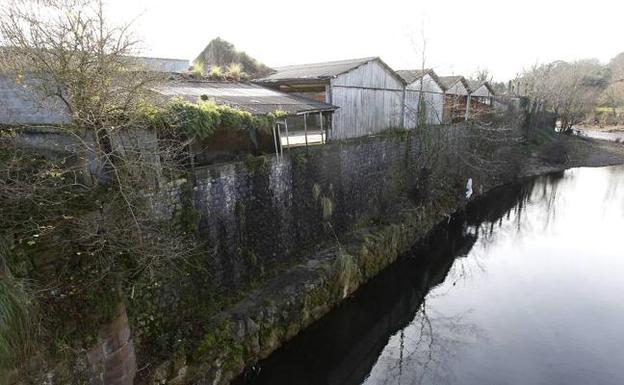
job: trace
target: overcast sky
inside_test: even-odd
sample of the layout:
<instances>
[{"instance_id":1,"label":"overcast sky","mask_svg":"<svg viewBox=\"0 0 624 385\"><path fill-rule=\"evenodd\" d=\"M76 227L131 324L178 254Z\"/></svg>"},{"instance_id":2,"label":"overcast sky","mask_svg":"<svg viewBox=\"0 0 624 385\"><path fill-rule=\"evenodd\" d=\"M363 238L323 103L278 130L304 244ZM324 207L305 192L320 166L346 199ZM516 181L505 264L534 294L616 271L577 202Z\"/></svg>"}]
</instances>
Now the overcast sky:
<instances>
[{"instance_id":1,"label":"overcast sky","mask_svg":"<svg viewBox=\"0 0 624 385\"><path fill-rule=\"evenodd\" d=\"M508 80L533 63L595 57L605 62L624 49L624 0L563 1L543 0L504 1L500 0L450 0L410 1L388 0L366 1L313 0L303 2L292 0L108 0L111 20L128 20L138 16L134 30L144 42L146 55L194 59L211 39L220 36L269 66L275 66L373 56L379 56L395 69L420 68L419 52L423 31L427 42L426 55L427 66L435 69L440 74L472 74L479 68L488 68L498 80Z\"/></svg>"}]
</instances>

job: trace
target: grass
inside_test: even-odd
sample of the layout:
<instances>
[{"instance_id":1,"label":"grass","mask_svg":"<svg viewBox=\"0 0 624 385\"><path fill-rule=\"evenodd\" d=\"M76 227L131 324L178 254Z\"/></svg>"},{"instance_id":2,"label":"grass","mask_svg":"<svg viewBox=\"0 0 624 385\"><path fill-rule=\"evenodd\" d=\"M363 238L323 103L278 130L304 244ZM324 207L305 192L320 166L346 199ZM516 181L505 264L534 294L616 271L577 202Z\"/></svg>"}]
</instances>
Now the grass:
<instances>
[{"instance_id":1,"label":"grass","mask_svg":"<svg viewBox=\"0 0 624 385\"><path fill-rule=\"evenodd\" d=\"M535 140L536 144L541 145L548 143L554 140L558 134L552 129L538 129L536 132Z\"/></svg>"},{"instance_id":2,"label":"grass","mask_svg":"<svg viewBox=\"0 0 624 385\"><path fill-rule=\"evenodd\" d=\"M31 356L34 351L37 338L37 325L35 308L32 297L28 289L27 285L7 274L0 273L0 384L4 384L2 378L8 378L7 372L20 364L25 359Z\"/></svg>"}]
</instances>

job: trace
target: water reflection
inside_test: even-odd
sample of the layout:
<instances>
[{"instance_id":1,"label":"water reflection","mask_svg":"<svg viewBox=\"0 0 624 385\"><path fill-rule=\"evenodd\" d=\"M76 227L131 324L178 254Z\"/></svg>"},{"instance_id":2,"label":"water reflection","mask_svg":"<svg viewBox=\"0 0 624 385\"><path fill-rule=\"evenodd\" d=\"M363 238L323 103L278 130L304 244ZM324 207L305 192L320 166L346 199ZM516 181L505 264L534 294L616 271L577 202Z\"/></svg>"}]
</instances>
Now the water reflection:
<instances>
[{"instance_id":1,"label":"water reflection","mask_svg":"<svg viewBox=\"0 0 624 385\"><path fill-rule=\"evenodd\" d=\"M624 356L624 338L618 327L624 320L624 304L621 300L624 284L619 273L624 272L623 252L617 236L624 228L624 167L577 169L530 180L500 189L477 201L442 225L410 255L389 268L333 312L237 380L237 384L347 384L511 384L540 383L593 384L624 383L624 372L619 365Z\"/></svg>"}]
</instances>

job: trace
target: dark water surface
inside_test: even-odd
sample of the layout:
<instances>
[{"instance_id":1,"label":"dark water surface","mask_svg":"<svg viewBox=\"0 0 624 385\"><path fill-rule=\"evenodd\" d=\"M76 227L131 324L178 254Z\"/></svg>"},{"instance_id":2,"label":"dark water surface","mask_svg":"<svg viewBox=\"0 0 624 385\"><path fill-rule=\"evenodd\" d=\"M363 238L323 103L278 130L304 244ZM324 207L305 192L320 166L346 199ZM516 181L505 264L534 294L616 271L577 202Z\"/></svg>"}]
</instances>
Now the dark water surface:
<instances>
[{"instance_id":1,"label":"dark water surface","mask_svg":"<svg viewBox=\"0 0 624 385\"><path fill-rule=\"evenodd\" d=\"M426 242L382 273L332 312L237 380L236 384L304 385L453 384L624 384L624 167L576 169L498 189L439 227Z\"/></svg>"}]
</instances>

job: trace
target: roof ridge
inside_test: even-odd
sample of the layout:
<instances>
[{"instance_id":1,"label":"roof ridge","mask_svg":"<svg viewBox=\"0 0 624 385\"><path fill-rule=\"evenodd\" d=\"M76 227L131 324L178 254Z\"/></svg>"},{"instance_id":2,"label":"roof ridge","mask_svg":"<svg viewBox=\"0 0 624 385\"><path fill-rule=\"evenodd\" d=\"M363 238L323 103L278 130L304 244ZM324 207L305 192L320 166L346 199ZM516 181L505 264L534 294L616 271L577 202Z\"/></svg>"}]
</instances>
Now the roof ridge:
<instances>
[{"instance_id":1,"label":"roof ridge","mask_svg":"<svg viewBox=\"0 0 624 385\"><path fill-rule=\"evenodd\" d=\"M352 59L347 59L332 61L309 63L294 64L285 66L274 67L275 70L279 71L291 68L300 67L324 66L329 65L337 65L349 63L351 62L356 63L362 63L378 59L380 58L375 56L373 57L367 57Z\"/></svg>"}]
</instances>

